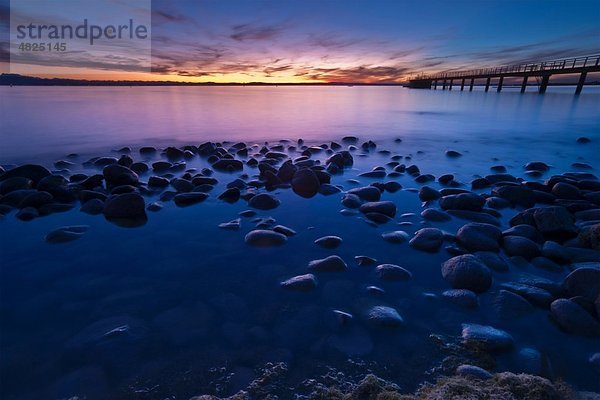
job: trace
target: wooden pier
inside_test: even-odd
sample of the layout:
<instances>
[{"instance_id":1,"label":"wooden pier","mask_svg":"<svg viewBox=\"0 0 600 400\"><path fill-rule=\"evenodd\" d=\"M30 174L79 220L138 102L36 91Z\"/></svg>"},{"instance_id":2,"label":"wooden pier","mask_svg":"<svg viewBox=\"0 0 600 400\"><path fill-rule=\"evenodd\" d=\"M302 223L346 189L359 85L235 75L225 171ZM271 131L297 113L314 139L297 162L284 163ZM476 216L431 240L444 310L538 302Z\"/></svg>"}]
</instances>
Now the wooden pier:
<instances>
[{"instance_id":1,"label":"wooden pier","mask_svg":"<svg viewBox=\"0 0 600 400\"><path fill-rule=\"evenodd\" d=\"M574 94L579 95L582 91L588 73L600 72L600 55L580 57L534 63L527 63L516 65L487 68L465 71L447 71L431 75L422 75L409 81L407 86L411 88L427 88L436 90L440 85L442 90L452 90L454 86L460 84L460 90L464 91L466 83L471 92L476 79L485 79L485 91L488 92L493 79L498 79L497 92L502 91L505 77L522 77L521 93L525 92L530 77L534 77L540 80L538 93L545 94L551 75L580 74Z\"/></svg>"}]
</instances>

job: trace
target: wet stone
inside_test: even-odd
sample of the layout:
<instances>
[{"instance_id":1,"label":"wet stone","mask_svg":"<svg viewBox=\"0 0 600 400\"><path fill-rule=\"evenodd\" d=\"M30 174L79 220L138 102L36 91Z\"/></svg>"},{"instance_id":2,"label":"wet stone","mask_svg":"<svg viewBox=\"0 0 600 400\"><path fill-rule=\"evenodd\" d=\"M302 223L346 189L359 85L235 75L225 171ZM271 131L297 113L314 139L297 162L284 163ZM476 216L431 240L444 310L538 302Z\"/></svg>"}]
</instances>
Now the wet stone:
<instances>
[{"instance_id":1,"label":"wet stone","mask_svg":"<svg viewBox=\"0 0 600 400\"><path fill-rule=\"evenodd\" d=\"M434 252L438 251L441 246L443 242L443 235L442 231L436 228L424 228L415 232L415 236L409 241L410 246L416 249L428 252Z\"/></svg>"},{"instance_id":2,"label":"wet stone","mask_svg":"<svg viewBox=\"0 0 600 400\"><path fill-rule=\"evenodd\" d=\"M480 367L466 364L461 364L463 365L458 366L456 370L457 375L469 378L474 378L484 380L492 379L493 375L484 369Z\"/></svg>"},{"instance_id":3,"label":"wet stone","mask_svg":"<svg viewBox=\"0 0 600 400\"><path fill-rule=\"evenodd\" d=\"M173 200L178 207L184 207L193 205L205 201L209 196L205 193L197 192L192 192L188 193L184 193L176 194L173 198Z\"/></svg>"},{"instance_id":4,"label":"wet stone","mask_svg":"<svg viewBox=\"0 0 600 400\"><path fill-rule=\"evenodd\" d=\"M81 206L80 211L91 215L97 215L102 213L104 208L104 202L101 200L97 198L90 200L86 202Z\"/></svg>"},{"instance_id":5,"label":"wet stone","mask_svg":"<svg viewBox=\"0 0 600 400\"><path fill-rule=\"evenodd\" d=\"M447 213L443 211L436 209L431 208L427 208L421 212L421 216L426 220L432 221L435 222L440 222L449 221L452 217Z\"/></svg>"},{"instance_id":6,"label":"wet stone","mask_svg":"<svg viewBox=\"0 0 600 400\"><path fill-rule=\"evenodd\" d=\"M378 278L385 281L405 281L410 279L413 275L407 270L397 265L391 264L381 264L376 267L375 271Z\"/></svg>"},{"instance_id":7,"label":"wet stone","mask_svg":"<svg viewBox=\"0 0 600 400\"><path fill-rule=\"evenodd\" d=\"M409 236L407 232L403 231L393 231L391 232L386 232L381 235L384 240L390 243L398 244L403 243L409 240Z\"/></svg>"},{"instance_id":8,"label":"wet stone","mask_svg":"<svg viewBox=\"0 0 600 400\"><path fill-rule=\"evenodd\" d=\"M309 262L308 267L312 270L318 272L342 272L347 269L347 265L340 257L336 255L332 255L323 259L319 259L315 260Z\"/></svg>"},{"instance_id":9,"label":"wet stone","mask_svg":"<svg viewBox=\"0 0 600 400\"><path fill-rule=\"evenodd\" d=\"M452 287L456 289L465 289L470 290L476 293L481 293L486 291L492 286L492 273L482 261L474 255L467 254L454 257L448 260L442 264L442 275L445 280L449 282Z\"/></svg>"},{"instance_id":10,"label":"wet stone","mask_svg":"<svg viewBox=\"0 0 600 400\"><path fill-rule=\"evenodd\" d=\"M288 237L290 237L296 235L297 233L296 231L288 227L281 225L277 225L272 228L273 232L274 231L282 234Z\"/></svg>"},{"instance_id":11,"label":"wet stone","mask_svg":"<svg viewBox=\"0 0 600 400\"><path fill-rule=\"evenodd\" d=\"M45 241L52 244L63 243L75 240L81 238L84 234L90 227L86 225L77 225L75 226L68 226L62 227L50 232L45 237Z\"/></svg>"},{"instance_id":12,"label":"wet stone","mask_svg":"<svg viewBox=\"0 0 600 400\"><path fill-rule=\"evenodd\" d=\"M509 256L519 256L523 257L528 260L540 255L540 249L538 244L534 242L527 238L518 236L505 236L503 240L503 247L506 252Z\"/></svg>"},{"instance_id":13,"label":"wet stone","mask_svg":"<svg viewBox=\"0 0 600 400\"><path fill-rule=\"evenodd\" d=\"M501 248L499 243L502 236L500 229L490 224L478 223L469 223L459 229L456 235L457 240L463 247L472 252L479 251L497 251Z\"/></svg>"},{"instance_id":14,"label":"wet stone","mask_svg":"<svg viewBox=\"0 0 600 400\"><path fill-rule=\"evenodd\" d=\"M577 335L591 337L600 337L600 323L582 307L573 301L566 299L557 299L551 305L551 315L556 322L565 332Z\"/></svg>"},{"instance_id":15,"label":"wet stone","mask_svg":"<svg viewBox=\"0 0 600 400\"><path fill-rule=\"evenodd\" d=\"M16 218L22 221L30 221L38 217L39 213L37 209L33 207L25 207L20 210L15 214Z\"/></svg>"},{"instance_id":16,"label":"wet stone","mask_svg":"<svg viewBox=\"0 0 600 400\"><path fill-rule=\"evenodd\" d=\"M287 236L277 232L270 230L259 229L249 232L245 237L245 243L253 246L260 247L270 247L284 245L287 241Z\"/></svg>"},{"instance_id":17,"label":"wet stone","mask_svg":"<svg viewBox=\"0 0 600 400\"><path fill-rule=\"evenodd\" d=\"M442 293L442 297L446 299L452 303L465 308L472 309L477 308L479 304L476 293L472 291L464 289L453 289L451 290L447 290Z\"/></svg>"},{"instance_id":18,"label":"wet stone","mask_svg":"<svg viewBox=\"0 0 600 400\"><path fill-rule=\"evenodd\" d=\"M222 223L219 224L218 227L225 230L239 230L241 227L241 220L242 219L238 218L236 219L228 222Z\"/></svg>"},{"instance_id":19,"label":"wet stone","mask_svg":"<svg viewBox=\"0 0 600 400\"><path fill-rule=\"evenodd\" d=\"M329 249L333 249L338 247L342 242L341 238L337 236L326 236L318 239L314 241L315 244L321 247Z\"/></svg>"},{"instance_id":20,"label":"wet stone","mask_svg":"<svg viewBox=\"0 0 600 400\"><path fill-rule=\"evenodd\" d=\"M374 265L377 261L377 260L371 257L360 255L354 257L356 262L359 266L367 266Z\"/></svg>"},{"instance_id":21,"label":"wet stone","mask_svg":"<svg viewBox=\"0 0 600 400\"><path fill-rule=\"evenodd\" d=\"M373 306L367 313L367 320L372 324L376 326L393 328L394 327L399 327L405 325L405 323L403 319L400 315L397 310L391 307L383 306Z\"/></svg>"},{"instance_id":22,"label":"wet stone","mask_svg":"<svg viewBox=\"0 0 600 400\"><path fill-rule=\"evenodd\" d=\"M309 291L317 287L317 281L316 277L312 274L306 274L304 275L299 275L291 278L280 283L280 286L285 289L299 291Z\"/></svg>"},{"instance_id":23,"label":"wet stone","mask_svg":"<svg viewBox=\"0 0 600 400\"><path fill-rule=\"evenodd\" d=\"M464 323L462 326L462 339L465 344L473 344L477 346L481 346L487 350L492 351L506 351L511 349L514 343L513 337L505 331L490 326L468 323Z\"/></svg>"},{"instance_id":24,"label":"wet stone","mask_svg":"<svg viewBox=\"0 0 600 400\"><path fill-rule=\"evenodd\" d=\"M268 210L276 208L280 205L280 201L273 196L269 194L265 193L261 193L254 196L248 202L249 206L262 210Z\"/></svg>"}]
</instances>

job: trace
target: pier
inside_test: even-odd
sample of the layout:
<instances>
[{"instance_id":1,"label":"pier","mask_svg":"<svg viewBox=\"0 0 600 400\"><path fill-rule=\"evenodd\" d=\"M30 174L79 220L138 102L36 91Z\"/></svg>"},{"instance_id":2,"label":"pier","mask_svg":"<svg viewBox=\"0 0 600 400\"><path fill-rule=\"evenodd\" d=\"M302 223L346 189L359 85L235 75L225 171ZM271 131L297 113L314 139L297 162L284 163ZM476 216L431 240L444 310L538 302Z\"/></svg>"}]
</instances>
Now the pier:
<instances>
[{"instance_id":1,"label":"pier","mask_svg":"<svg viewBox=\"0 0 600 400\"><path fill-rule=\"evenodd\" d=\"M534 63L525 63L517 65L504 66L461 71L446 71L430 75L422 75L409 81L407 86L411 88L424 88L437 90L438 86L443 90L451 90L459 85L462 92L466 85L471 92L476 80L485 78L485 91L488 92L493 79L497 79L497 92L501 92L505 78L522 77L521 93L525 92L530 77L535 77L539 82L538 93L545 94L551 75L580 74L575 92L578 96L586 83L587 73L600 72L600 55L594 55L580 57Z\"/></svg>"}]
</instances>

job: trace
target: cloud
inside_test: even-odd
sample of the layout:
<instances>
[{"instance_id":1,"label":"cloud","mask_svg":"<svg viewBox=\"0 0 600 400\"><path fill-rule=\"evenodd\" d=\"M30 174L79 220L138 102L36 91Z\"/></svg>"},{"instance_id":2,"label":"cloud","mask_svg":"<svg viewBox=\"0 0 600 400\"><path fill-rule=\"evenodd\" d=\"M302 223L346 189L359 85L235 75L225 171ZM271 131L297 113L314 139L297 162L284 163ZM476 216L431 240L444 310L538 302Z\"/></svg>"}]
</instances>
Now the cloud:
<instances>
[{"instance_id":1,"label":"cloud","mask_svg":"<svg viewBox=\"0 0 600 400\"><path fill-rule=\"evenodd\" d=\"M283 29L282 26L272 25L256 25L248 23L244 24L234 25L232 28L232 32L229 37L237 41L252 41L269 40L273 39L279 35Z\"/></svg>"}]
</instances>

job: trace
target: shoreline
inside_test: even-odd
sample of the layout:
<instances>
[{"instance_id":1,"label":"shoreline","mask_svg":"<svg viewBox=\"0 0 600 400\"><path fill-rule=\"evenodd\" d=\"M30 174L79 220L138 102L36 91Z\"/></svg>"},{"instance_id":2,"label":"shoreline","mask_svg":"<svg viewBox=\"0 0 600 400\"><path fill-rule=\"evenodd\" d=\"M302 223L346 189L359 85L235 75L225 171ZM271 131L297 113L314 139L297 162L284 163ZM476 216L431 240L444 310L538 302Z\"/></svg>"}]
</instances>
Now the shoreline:
<instances>
[{"instance_id":1,"label":"shoreline","mask_svg":"<svg viewBox=\"0 0 600 400\"><path fill-rule=\"evenodd\" d=\"M27 164L0 171L0 213L6 218L33 221L50 214L81 212L121 227L132 234L165 211L179 217L208 206L221 209L228 204L246 205L244 210L210 229L224 232L249 253L293 248L301 233L297 226L283 225L270 216L287 210L299 212L290 197L306 203L337 200L339 215L356 221L357 226L375 228L369 234L392 248L412 252L423 261L444 256L439 270L446 286L441 293L425 291L422 296L456 306L462 322L458 343L466 348L472 346L491 359L509 356L529 365L526 372L554 379L551 363L542 351L524 345L510 329L470 322L469 310L487 309L509 319L527 315L548 316L553 322L552 329L583 341L600 336L600 288L588 284L600 275L600 182L593 172L595 166L582 162L573 163L574 172L556 173L543 161L528 160L520 174L509 174L501 163L468 182L457 180L453 173L430 175L425 164L415 165L411 155L400 155L396 149L351 136L324 144L305 144L303 140L250 144L242 142L212 142L176 147L156 148L149 146L136 149L125 147L112 154L83 159L75 154L56 161L52 168ZM336 250L341 243L351 239L352 231L345 236L326 235L311 243L328 251L328 257L306 261L309 267L299 275L287 273L279 282L279 290L301 299L321 290L321 280L332 274L345 274L353 269L372 270L383 287L389 282L413 282L418 271L395 264L378 264L384 254L354 254L354 260ZM419 321L405 317L405 310L389 301L377 300L382 292L379 286L368 286L368 301L353 310L334 310L335 331L363 324L376 332L401 332ZM49 246L69 246L85 239L91 229L89 225L69 225L47 232L45 239ZM498 372L494 364L479 364L486 369L465 369L467 377ZM581 368L597 369L600 355L596 352L581 359ZM420 214L401 213L408 198L421 203ZM449 148L442 157L459 161L469 156ZM362 167L376 154L383 162L369 170ZM580 136L573 146L593 146L589 139ZM494 307L479 299L493 294ZM497 390L476 381L477 390ZM449 378L437 389L446 390L454 378ZM544 382L546 390L559 390ZM344 350L344 341L334 344ZM418 219L418 227L407 221ZM531 350L521 355L520 347ZM450 222L457 230L445 228Z\"/></svg>"}]
</instances>

